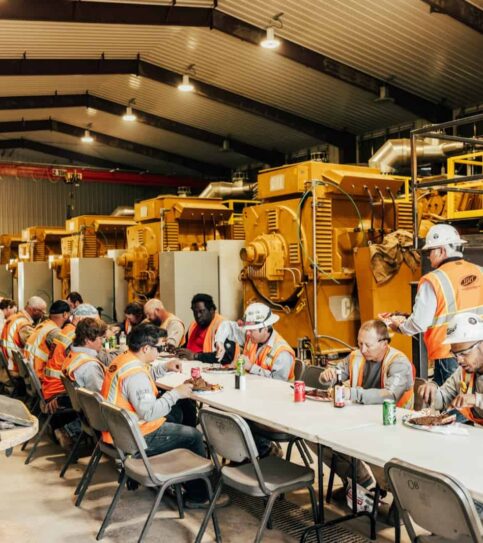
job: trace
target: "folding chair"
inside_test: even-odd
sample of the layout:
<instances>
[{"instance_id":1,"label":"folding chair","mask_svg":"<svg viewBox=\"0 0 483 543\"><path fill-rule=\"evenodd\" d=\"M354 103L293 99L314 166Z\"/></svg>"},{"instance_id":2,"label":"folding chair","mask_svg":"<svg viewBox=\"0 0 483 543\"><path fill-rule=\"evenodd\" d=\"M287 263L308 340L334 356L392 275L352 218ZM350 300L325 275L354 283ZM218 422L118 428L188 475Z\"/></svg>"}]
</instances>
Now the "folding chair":
<instances>
[{"instance_id":1,"label":"folding chair","mask_svg":"<svg viewBox=\"0 0 483 543\"><path fill-rule=\"evenodd\" d=\"M25 464L29 464L35 453L39 443L45 432L51 424L53 418L59 415L63 415L73 413L73 410L69 408L59 408L55 413L49 413L47 407L47 402L43 395L40 382L32 367L31 367L29 363L25 363L24 365L28 374L29 380L38 398L40 410L39 415L39 420L43 419L42 427L35 437L32 447L25 461Z\"/></svg>"},{"instance_id":2,"label":"folding chair","mask_svg":"<svg viewBox=\"0 0 483 543\"><path fill-rule=\"evenodd\" d=\"M128 477L142 485L158 489L152 506L137 543L142 542L146 536L160 502L167 488L173 485L179 490L179 484L198 479L205 481L210 501L212 497L212 490L209 478L213 471L213 465L209 459L200 456L186 449L175 449L171 451L150 457L145 452L147 445L140 431L137 419L134 415L105 401L101 405L101 411L120 456L123 466L119 484L96 539L102 538L119 499L122 488L125 484ZM216 541L220 542L219 529L215 513L211 512L216 535ZM177 491L179 514L183 518L183 511L180 503L181 495Z\"/></svg>"},{"instance_id":3,"label":"folding chair","mask_svg":"<svg viewBox=\"0 0 483 543\"><path fill-rule=\"evenodd\" d=\"M295 362L294 373L294 377L296 381L298 380L302 380L303 378L303 374L306 368L305 363L301 360L297 358L296 358Z\"/></svg>"},{"instance_id":4,"label":"folding chair","mask_svg":"<svg viewBox=\"0 0 483 543\"><path fill-rule=\"evenodd\" d=\"M66 461L61 469L59 476L63 477L69 466L77 461L77 455L80 444L83 438L86 440L91 437L95 441L97 441L95 433L88 423L86 418L83 412L79 401L77 392L78 388L76 384L67 377L62 375L61 380L69 398L73 409L76 413L81 427L81 431L77 437L67 457Z\"/></svg>"},{"instance_id":5,"label":"folding chair","mask_svg":"<svg viewBox=\"0 0 483 543\"><path fill-rule=\"evenodd\" d=\"M291 492L305 487L309 491L315 523L318 517L316 498L313 487L314 473L312 469L298 465L277 457L269 457L259 460L256 446L247 422L239 415L203 409L199 413L202 426L212 459L220 476L215 492L196 539L196 543L200 543L210 518L214 511L216 502L224 484L251 496L263 498L266 502L266 507L254 543L260 543L275 501L281 494ZM248 460L250 463L236 467L224 466L220 464L219 456L238 463Z\"/></svg>"},{"instance_id":6,"label":"folding chair","mask_svg":"<svg viewBox=\"0 0 483 543\"><path fill-rule=\"evenodd\" d=\"M13 375L8 365L8 361L5 357L2 350L0 348L0 368L3 368L7 379L7 383L2 383L3 392L7 395L11 397L21 395L18 391L19 387L19 380L21 382L21 378Z\"/></svg>"},{"instance_id":7,"label":"folding chair","mask_svg":"<svg viewBox=\"0 0 483 543\"><path fill-rule=\"evenodd\" d=\"M90 391L84 388L77 388L77 397L81 408L85 416L90 427L96 436L97 442L85 471L75 491L76 499L75 505L80 506L89 485L103 455L115 460L120 458L117 449L110 444L103 442L102 437L102 431L108 431L107 425L101 412L101 404L103 400L102 396L96 392Z\"/></svg>"},{"instance_id":8,"label":"folding chair","mask_svg":"<svg viewBox=\"0 0 483 543\"><path fill-rule=\"evenodd\" d=\"M27 362L19 351L14 351L13 356L18 369L19 377L24 381L28 402L30 406L30 410L35 414L39 408L39 399L34 387L30 381L29 374L26 366Z\"/></svg>"}]
</instances>

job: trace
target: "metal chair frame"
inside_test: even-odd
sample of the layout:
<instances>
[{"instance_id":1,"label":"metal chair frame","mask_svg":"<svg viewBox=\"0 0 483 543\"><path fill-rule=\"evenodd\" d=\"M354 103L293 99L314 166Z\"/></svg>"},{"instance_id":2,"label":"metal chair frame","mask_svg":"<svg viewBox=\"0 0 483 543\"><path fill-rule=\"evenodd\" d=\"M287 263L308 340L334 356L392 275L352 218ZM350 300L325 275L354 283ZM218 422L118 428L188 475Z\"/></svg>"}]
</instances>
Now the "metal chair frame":
<instances>
[{"instance_id":1,"label":"metal chair frame","mask_svg":"<svg viewBox=\"0 0 483 543\"><path fill-rule=\"evenodd\" d=\"M195 541L195 543L200 543L206 529L210 516L214 513L216 502L221 493L224 484L230 484L224 480L223 471L228 467L221 464L218 455L230 460L239 461L241 458L231 458L225 452L217 451L210 440L206 419L210 417L229 420L238 427L240 438L240 457L249 460L253 467L260 489L263 494L266 505L254 542L259 543L262 539L265 528L268 525L272 509L277 498L286 491L296 490L287 485L272 492L267 486L257 456L257 449L249 427L246 421L238 415L224 412L202 409L199 413L201 423L212 460L220 477L213 496ZM302 483L296 488L308 488L315 522L317 523L318 517L316 496L312 483ZM320 543L319 533L317 531L317 538Z\"/></svg>"},{"instance_id":2,"label":"metal chair frame","mask_svg":"<svg viewBox=\"0 0 483 543\"><path fill-rule=\"evenodd\" d=\"M98 541L102 538L117 504L123 487L126 483L128 478L125 467L126 460L134 455L139 456L142 460L152 486L158 489L152 506L137 543L142 543L149 529L156 511L166 490L171 486L176 487L177 502L180 518L184 518L181 495L178 485L197 479L202 479L206 485L210 501L213 495L211 483L207 474L203 472L193 473L189 475L175 476L163 481L158 478L146 453L147 445L141 433L137 420L132 414L111 404L104 401L101 405L101 412L109 429L123 465L123 469L121 473L119 484L96 538ZM122 447L116 436L117 430L115 426L111 424L111 417L116 417L119 422L121 418L125 430L129 431L129 451L126 446ZM217 543L221 543L219 527L216 514L213 510L210 514L212 519L215 531ZM160 453L157 457L162 457L164 453Z\"/></svg>"}]
</instances>

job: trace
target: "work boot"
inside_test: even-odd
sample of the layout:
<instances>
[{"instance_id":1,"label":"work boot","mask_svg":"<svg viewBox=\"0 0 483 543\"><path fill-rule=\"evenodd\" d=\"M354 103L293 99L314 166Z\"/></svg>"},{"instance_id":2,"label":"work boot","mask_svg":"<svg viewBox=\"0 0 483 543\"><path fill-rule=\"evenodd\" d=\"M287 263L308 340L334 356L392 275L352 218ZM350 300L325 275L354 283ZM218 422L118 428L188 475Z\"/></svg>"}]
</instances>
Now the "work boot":
<instances>
[{"instance_id":1,"label":"work boot","mask_svg":"<svg viewBox=\"0 0 483 543\"><path fill-rule=\"evenodd\" d=\"M185 497L184 501L184 505L186 509L208 509L210 502L209 498L203 501L196 501ZM227 494L223 493L218 497L216 504L216 509L222 508L228 506L231 502L230 498Z\"/></svg>"},{"instance_id":2,"label":"work boot","mask_svg":"<svg viewBox=\"0 0 483 543\"><path fill-rule=\"evenodd\" d=\"M57 428L54 432L55 437L62 448L66 450L71 450L73 445L73 442L70 436L64 428Z\"/></svg>"}]
</instances>

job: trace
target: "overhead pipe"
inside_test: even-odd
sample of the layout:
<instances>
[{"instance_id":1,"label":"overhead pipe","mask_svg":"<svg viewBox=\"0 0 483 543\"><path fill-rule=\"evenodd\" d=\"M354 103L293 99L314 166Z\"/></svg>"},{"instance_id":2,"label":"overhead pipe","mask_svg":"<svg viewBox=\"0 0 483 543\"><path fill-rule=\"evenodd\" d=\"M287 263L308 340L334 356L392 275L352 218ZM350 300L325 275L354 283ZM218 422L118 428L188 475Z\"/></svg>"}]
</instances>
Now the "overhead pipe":
<instances>
[{"instance_id":1,"label":"overhead pipe","mask_svg":"<svg viewBox=\"0 0 483 543\"><path fill-rule=\"evenodd\" d=\"M111 216L116 217L133 217L135 213L134 212L134 208L131 206L119 206L115 208L111 214Z\"/></svg>"},{"instance_id":2,"label":"overhead pipe","mask_svg":"<svg viewBox=\"0 0 483 543\"><path fill-rule=\"evenodd\" d=\"M375 168L379 169L381 173L389 174L395 172L397 166L410 162L411 152L411 146L410 139L403 138L401 139L391 139L386 141L369 160L369 166ZM416 143L416 157L432 160L444 158L451 153L463 150L466 144L460 142L442 142L437 139L433 139L425 138L424 140Z\"/></svg>"},{"instance_id":3,"label":"overhead pipe","mask_svg":"<svg viewBox=\"0 0 483 543\"><path fill-rule=\"evenodd\" d=\"M233 182L229 182L223 181L210 183L199 195L200 198L217 198L240 197L248 196L251 193L256 189L257 183L246 183L241 180Z\"/></svg>"}]
</instances>

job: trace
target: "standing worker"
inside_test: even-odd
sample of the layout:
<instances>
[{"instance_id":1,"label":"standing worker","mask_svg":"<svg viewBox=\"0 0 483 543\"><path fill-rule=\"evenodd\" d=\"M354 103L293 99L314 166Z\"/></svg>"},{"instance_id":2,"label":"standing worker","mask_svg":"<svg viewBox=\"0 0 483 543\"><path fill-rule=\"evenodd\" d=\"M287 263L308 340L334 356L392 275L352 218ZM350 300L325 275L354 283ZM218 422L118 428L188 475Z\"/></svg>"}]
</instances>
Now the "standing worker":
<instances>
[{"instance_id":1,"label":"standing worker","mask_svg":"<svg viewBox=\"0 0 483 543\"><path fill-rule=\"evenodd\" d=\"M468 311L481 315L483 314L483 292L482 269L478 266L463 259L462 246L467 242L461 238L455 228L445 223L432 226L427 234L425 244L421 250L429 252L430 263L433 270L422 277L419 282L417 294L412 314L404 320L389 313L384 313L378 316L387 320L390 328L405 335L415 335L423 332L429 360L434 363L434 381L441 386L458 367L457 360L451 356L450 347L445 341L448 322L459 312Z\"/></svg>"}]
</instances>

